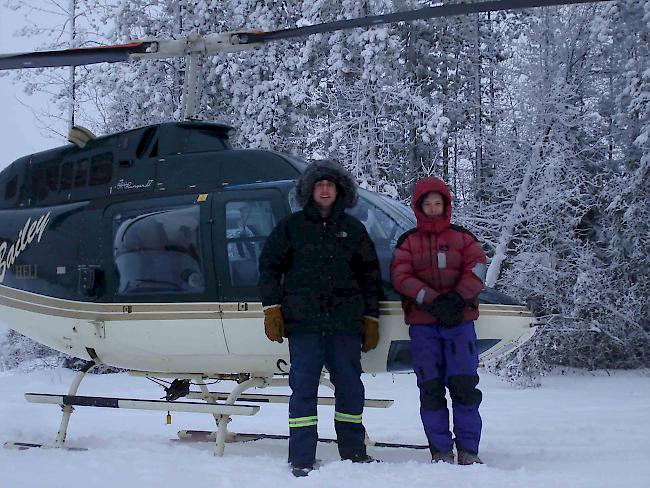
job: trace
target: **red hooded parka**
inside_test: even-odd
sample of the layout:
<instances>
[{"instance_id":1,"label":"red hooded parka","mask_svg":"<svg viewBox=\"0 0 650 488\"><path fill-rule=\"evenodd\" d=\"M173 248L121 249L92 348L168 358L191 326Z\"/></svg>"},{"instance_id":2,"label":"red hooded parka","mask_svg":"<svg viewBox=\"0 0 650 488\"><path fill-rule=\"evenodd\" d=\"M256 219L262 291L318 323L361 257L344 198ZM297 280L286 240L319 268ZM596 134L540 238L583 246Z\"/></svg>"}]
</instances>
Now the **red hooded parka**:
<instances>
[{"instance_id":1,"label":"red hooded parka","mask_svg":"<svg viewBox=\"0 0 650 488\"><path fill-rule=\"evenodd\" d=\"M391 267L391 280L394 287L403 297L402 303L407 324L415 324L438 323L437 318L419 307L417 303L429 304L441 295L456 291L467 303L463 316L463 320L475 320L479 317L478 296L483 287L486 268L486 256L479 242L470 231L450 223L452 214L451 195L445 183L438 178L429 177L418 181L413 192L412 205L417 221L417 228L406 232L399 240L394 251ZM418 204L429 192L439 192L445 201L444 215L430 218L423 213Z\"/></svg>"}]
</instances>

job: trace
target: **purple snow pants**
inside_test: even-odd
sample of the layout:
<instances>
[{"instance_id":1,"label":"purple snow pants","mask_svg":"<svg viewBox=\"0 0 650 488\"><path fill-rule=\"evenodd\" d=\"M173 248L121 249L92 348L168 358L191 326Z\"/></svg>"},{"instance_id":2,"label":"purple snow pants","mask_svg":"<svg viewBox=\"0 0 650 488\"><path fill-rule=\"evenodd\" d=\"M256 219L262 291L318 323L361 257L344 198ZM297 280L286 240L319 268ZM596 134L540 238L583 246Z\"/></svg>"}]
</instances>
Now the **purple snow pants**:
<instances>
[{"instance_id":1,"label":"purple snow pants","mask_svg":"<svg viewBox=\"0 0 650 488\"><path fill-rule=\"evenodd\" d=\"M471 320L452 327L446 327L435 324L411 325L409 329L413 366L420 391L420 413L431 451L447 452L452 450L454 441L458 449L478 454L482 423L478 409L483 395L476 387L479 379L477 374L478 356L474 324ZM449 430L449 414L445 393L448 388L452 402L454 440Z\"/></svg>"}]
</instances>

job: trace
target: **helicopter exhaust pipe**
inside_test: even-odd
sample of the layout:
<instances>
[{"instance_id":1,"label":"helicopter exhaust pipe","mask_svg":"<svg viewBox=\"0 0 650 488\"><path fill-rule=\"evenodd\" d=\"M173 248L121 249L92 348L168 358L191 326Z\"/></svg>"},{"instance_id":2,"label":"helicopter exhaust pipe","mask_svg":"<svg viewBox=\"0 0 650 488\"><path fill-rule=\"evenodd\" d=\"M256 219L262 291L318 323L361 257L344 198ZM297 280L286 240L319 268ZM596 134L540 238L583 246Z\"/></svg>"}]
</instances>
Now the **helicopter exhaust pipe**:
<instances>
[{"instance_id":1,"label":"helicopter exhaust pipe","mask_svg":"<svg viewBox=\"0 0 650 488\"><path fill-rule=\"evenodd\" d=\"M68 141L74 144L78 147L82 149L85 147L90 140L94 140L96 137L94 133L82 126L74 125L70 130L68 134Z\"/></svg>"}]
</instances>

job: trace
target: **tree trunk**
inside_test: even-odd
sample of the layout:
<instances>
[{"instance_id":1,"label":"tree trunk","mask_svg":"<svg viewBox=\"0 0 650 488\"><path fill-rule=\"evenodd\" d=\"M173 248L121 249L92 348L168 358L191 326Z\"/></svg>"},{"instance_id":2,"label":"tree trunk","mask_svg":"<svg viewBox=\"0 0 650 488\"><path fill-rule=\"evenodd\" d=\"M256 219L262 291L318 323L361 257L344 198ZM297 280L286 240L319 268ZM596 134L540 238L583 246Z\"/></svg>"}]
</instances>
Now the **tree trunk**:
<instances>
[{"instance_id":1,"label":"tree trunk","mask_svg":"<svg viewBox=\"0 0 650 488\"><path fill-rule=\"evenodd\" d=\"M75 106L76 102L75 97L76 97L75 76L75 67L70 65L69 72L69 91L70 89L69 98L70 99L69 106L68 129L70 130L75 124ZM69 0L70 32L69 30L70 48L76 48L76 29L75 25L76 19L76 0Z\"/></svg>"},{"instance_id":2,"label":"tree trunk","mask_svg":"<svg viewBox=\"0 0 650 488\"><path fill-rule=\"evenodd\" d=\"M481 59L480 44L481 40L480 29L480 14L477 14L476 19L475 56L475 84L474 88L475 92L475 121L474 125L475 151L476 183L476 192L480 199L484 184L484 172L482 130L482 115L481 78Z\"/></svg>"},{"instance_id":3,"label":"tree trunk","mask_svg":"<svg viewBox=\"0 0 650 488\"><path fill-rule=\"evenodd\" d=\"M532 148L532 159L528 165L514 201L502 227L495 253L490 262L486 276L485 285L489 287L494 287L499 277L504 262L507 256L507 249L513 237L515 228L519 221L524 209L524 203L528 197L531 179L541 157L543 138Z\"/></svg>"}]
</instances>

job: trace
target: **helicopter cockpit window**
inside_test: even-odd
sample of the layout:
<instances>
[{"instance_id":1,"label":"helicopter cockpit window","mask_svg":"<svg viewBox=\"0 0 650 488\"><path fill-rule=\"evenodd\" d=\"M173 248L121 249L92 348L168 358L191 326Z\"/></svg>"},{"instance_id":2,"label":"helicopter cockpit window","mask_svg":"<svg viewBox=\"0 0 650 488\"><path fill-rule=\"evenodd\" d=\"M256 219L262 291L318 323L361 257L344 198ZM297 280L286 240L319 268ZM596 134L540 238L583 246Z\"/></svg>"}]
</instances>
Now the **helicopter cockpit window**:
<instances>
[{"instance_id":1,"label":"helicopter cockpit window","mask_svg":"<svg viewBox=\"0 0 650 488\"><path fill-rule=\"evenodd\" d=\"M409 229L404 224L391 217L385 212L377 206L373 205L362 196L355 207L346 212L357 218L363 223L376 246L383 246L392 252L400 235Z\"/></svg>"},{"instance_id":2,"label":"helicopter cockpit window","mask_svg":"<svg viewBox=\"0 0 650 488\"><path fill-rule=\"evenodd\" d=\"M378 194L370 192L364 189L358 189L359 196L357 205L351 209L347 209L345 212L355 217L363 223L370 237L374 243L380 264L382 279L383 289L387 299L399 299L390 282L390 265L394 248L400 236L405 232L415 226L414 217L407 207L398 202ZM296 198L296 191L295 187L290 190L288 197L289 204L292 212L296 212L302 209Z\"/></svg>"},{"instance_id":3,"label":"helicopter cockpit window","mask_svg":"<svg viewBox=\"0 0 650 488\"><path fill-rule=\"evenodd\" d=\"M200 293L205 291L205 281L201 259L199 227L199 206L193 205L184 207L174 208L133 215L117 214L114 219L114 258L119 277L119 294L161 293Z\"/></svg>"},{"instance_id":4,"label":"helicopter cockpit window","mask_svg":"<svg viewBox=\"0 0 650 488\"><path fill-rule=\"evenodd\" d=\"M231 201L226 204L226 234L229 270L232 287L246 287L257 286L259 276L258 265L258 260L264 244L276 224L271 202L267 200L248 200L244 201Z\"/></svg>"},{"instance_id":5,"label":"helicopter cockpit window","mask_svg":"<svg viewBox=\"0 0 650 488\"><path fill-rule=\"evenodd\" d=\"M106 184L110 182L112 178L113 160L112 153L104 153L93 157L91 161L89 185L92 186L96 186Z\"/></svg>"},{"instance_id":6,"label":"helicopter cockpit window","mask_svg":"<svg viewBox=\"0 0 650 488\"><path fill-rule=\"evenodd\" d=\"M405 232L413 227L413 222L401 213L395 213L395 209L391 207L393 201L365 190L360 189L358 202L356 206L346 212L360 220L366 228L370 237L374 243L379 260L384 291L390 299L397 298L390 281L390 265L392 258L392 254L398 239ZM386 206L393 211L388 212ZM400 205L397 201L394 205Z\"/></svg>"},{"instance_id":7,"label":"helicopter cockpit window","mask_svg":"<svg viewBox=\"0 0 650 488\"><path fill-rule=\"evenodd\" d=\"M296 195L296 187L294 186L289 192L288 196L289 204L292 213L298 212L298 211L302 210L302 207L298 201Z\"/></svg>"}]
</instances>

